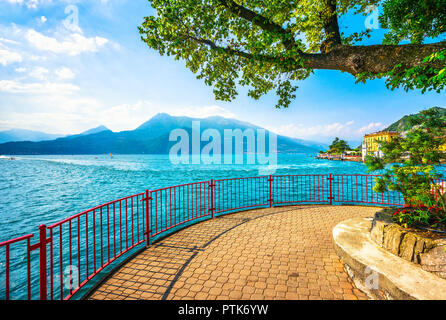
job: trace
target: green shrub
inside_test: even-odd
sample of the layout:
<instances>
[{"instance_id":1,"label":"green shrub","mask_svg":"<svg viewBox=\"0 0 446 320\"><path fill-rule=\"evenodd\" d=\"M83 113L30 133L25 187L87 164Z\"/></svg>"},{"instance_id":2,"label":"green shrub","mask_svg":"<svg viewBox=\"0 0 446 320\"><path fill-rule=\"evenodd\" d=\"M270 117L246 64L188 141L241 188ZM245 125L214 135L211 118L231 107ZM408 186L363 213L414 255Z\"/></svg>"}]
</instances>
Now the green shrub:
<instances>
[{"instance_id":1,"label":"green shrub","mask_svg":"<svg viewBox=\"0 0 446 320\"><path fill-rule=\"evenodd\" d=\"M389 142L379 142L380 149L383 153L383 157L373 156L367 156L366 163L370 172L378 170L382 172L382 177L376 178L373 190L377 192L396 191L402 193L405 203L412 208L403 214L399 210L397 220L401 225L416 226L421 224L435 227L437 220L442 220L446 212L446 198L442 189L438 182L443 176L438 172L438 167L445 158L445 153L440 151L439 147L445 143L446 129L446 118L441 116L436 108L431 108L420 113L420 115L411 119L411 129L403 135L396 138ZM437 208L427 210L424 208Z\"/></svg>"}]
</instances>

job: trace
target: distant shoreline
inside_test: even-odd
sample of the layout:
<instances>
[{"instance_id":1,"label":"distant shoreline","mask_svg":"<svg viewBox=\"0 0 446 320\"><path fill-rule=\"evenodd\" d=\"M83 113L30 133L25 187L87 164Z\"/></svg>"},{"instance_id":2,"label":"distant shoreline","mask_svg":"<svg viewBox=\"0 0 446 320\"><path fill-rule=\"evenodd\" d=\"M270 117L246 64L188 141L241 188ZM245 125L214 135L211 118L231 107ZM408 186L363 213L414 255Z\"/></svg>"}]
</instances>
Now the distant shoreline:
<instances>
[{"instance_id":1,"label":"distant shoreline","mask_svg":"<svg viewBox=\"0 0 446 320\"><path fill-rule=\"evenodd\" d=\"M0 154L0 159L22 156L109 156L109 153L102 153L92 154L88 153L80 154L43 154L45 153L33 154L18 153L16 154ZM112 156L117 156L138 155L162 155L169 156L169 153L111 153ZM309 153L303 153L281 152L277 152L277 154L289 155L293 155L313 157L317 152ZM192 154L189 156L199 155L201 154ZM226 154L220 154L220 156L224 156ZM244 155L248 155L248 153L244 153Z\"/></svg>"},{"instance_id":2,"label":"distant shoreline","mask_svg":"<svg viewBox=\"0 0 446 320\"><path fill-rule=\"evenodd\" d=\"M316 156L315 159L320 160L339 161L362 162L362 156L341 155L339 155L325 154L324 156L320 156L320 154Z\"/></svg>"}]
</instances>

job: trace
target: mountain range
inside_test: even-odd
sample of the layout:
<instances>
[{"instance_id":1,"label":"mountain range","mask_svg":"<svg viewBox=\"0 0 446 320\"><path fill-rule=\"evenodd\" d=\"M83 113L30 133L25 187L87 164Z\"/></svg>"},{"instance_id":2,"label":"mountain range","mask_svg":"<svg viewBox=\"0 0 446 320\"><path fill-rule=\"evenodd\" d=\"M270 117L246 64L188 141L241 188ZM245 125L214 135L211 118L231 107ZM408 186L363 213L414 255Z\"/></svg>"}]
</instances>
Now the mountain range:
<instances>
[{"instance_id":1,"label":"mountain range","mask_svg":"<svg viewBox=\"0 0 446 320\"><path fill-rule=\"evenodd\" d=\"M13 129L5 131L0 131L0 143L13 142L25 141L36 142L43 141L52 140L63 137L74 137L96 133L104 131L109 129L104 126L99 126L99 127L88 130L79 134L71 135L51 134L39 131L28 130L24 129Z\"/></svg>"},{"instance_id":2,"label":"mountain range","mask_svg":"<svg viewBox=\"0 0 446 320\"><path fill-rule=\"evenodd\" d=\"M224 138L224 129L258 130L262 128L246 122L215 116L202 119L169 115L161 112L134 130L130 131L114 132L103 126L89 130L81 134L62 137L56 139L36 142L31 141L9 142L0 144L0 154L14 155L35 154L102 154L106 153L121 154L167 154L172 146L178 142L169 142L170 132L175 129L183 129L192 137L192 121L200 121L200 128L201 132L207 129L216 129ZM322 149L326 149L327 145L320 143L277 135L277 148L280 153L298 153L313 154ZM266 144L266 150L269 151L267 131ZM202 147L209 142L201 142ZM246 140L243 148L246 152Z\"/></svg>"},{"instance_id":3,"label":"mountain range","mask_svg":"<svg viewBox=\"0 0 446 320\"><path fill-rule=\"evenodd\" d=\"M418 115L420 114L420 112L416 114L414 114L406 115L383 130L386 131L393 131L401 133L403 133L411 129L410 123L410 119L412 119ZM437 110L439 113L441 117L446 117L446 108L438 107L433 107L429 109L432 109Z\"/></svg>"},{"instance_id":4,"label":"mountain range","mask_svg":"<svg viewBox=\"0 0 446 320\"><path fill-rule=\"evenodd\" d=\"M38 131L27 130L23 129L12 129L10 130L0 132L0 143L10 142L15 141L35 141L52 140L63 136L64 135L50 134Z\"/></svg>"}]
</instances>

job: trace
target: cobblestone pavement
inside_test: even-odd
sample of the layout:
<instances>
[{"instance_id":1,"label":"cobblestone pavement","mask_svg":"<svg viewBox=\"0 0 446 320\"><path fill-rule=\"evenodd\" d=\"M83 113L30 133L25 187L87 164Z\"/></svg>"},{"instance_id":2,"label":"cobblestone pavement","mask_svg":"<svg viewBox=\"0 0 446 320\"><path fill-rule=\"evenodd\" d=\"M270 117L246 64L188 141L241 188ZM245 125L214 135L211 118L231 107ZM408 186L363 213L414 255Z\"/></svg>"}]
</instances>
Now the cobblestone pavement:
<instances>
[{"instance_id":1,"label":"cobblestone pavement","mask_svg":"<svg viewBox=\"0 0 446 320\"><path fill-rule=\"evenodd\" d=\"M294 206L252 210L226 215L188 227L150 246L124 265L91 294L89 299L147 299L151 300L168 299L262 299L346 299L351 300L368 298L352 284L334 250L332 242L332 228L341 221L355 217L372 217L378 208L359 206Z\"/></svg>"}]
</instances>

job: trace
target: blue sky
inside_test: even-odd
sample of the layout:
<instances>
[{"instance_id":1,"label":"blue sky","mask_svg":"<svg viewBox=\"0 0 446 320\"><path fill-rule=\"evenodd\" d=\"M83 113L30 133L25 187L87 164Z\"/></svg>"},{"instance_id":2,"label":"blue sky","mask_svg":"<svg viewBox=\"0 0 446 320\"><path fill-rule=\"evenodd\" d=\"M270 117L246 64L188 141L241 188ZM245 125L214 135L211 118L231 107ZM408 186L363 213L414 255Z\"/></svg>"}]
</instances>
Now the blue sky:
<instances>
[{"instance_id":1,"label":"blue sky","mask_svg":"<svg viewBox=\"0 0 446 320\"><path fill-rule=\"evenodd\" d=\"M218 115L244 120L292 137L327 142L337 136L353 141L360 141L364 133L379 130L403 116L435 105L445 107L446 94L395 91L388 90L382 80L355 85L353 76L335 71L318 71L306 81L300 82L297 97L289 109L279 110L274 108L277 98L273 92L256 101L246 96L246 88L241 88L237 99L229 103L215 100L211 89L184 67L184 62L160 55L143 44L137 29L144 17L154 13L147 0L0 0L0 129L21 128L61 134L77 133L99 125L105 125L114 131L131 130L159 112L200 117ZM364 29L366 17L361 16L341 18L341 27L346 33ZM377 29L365 44L379 43L385 30ZM78 11L78 25L73 24L75 11Z\"/></svg>"}]
</instances>

